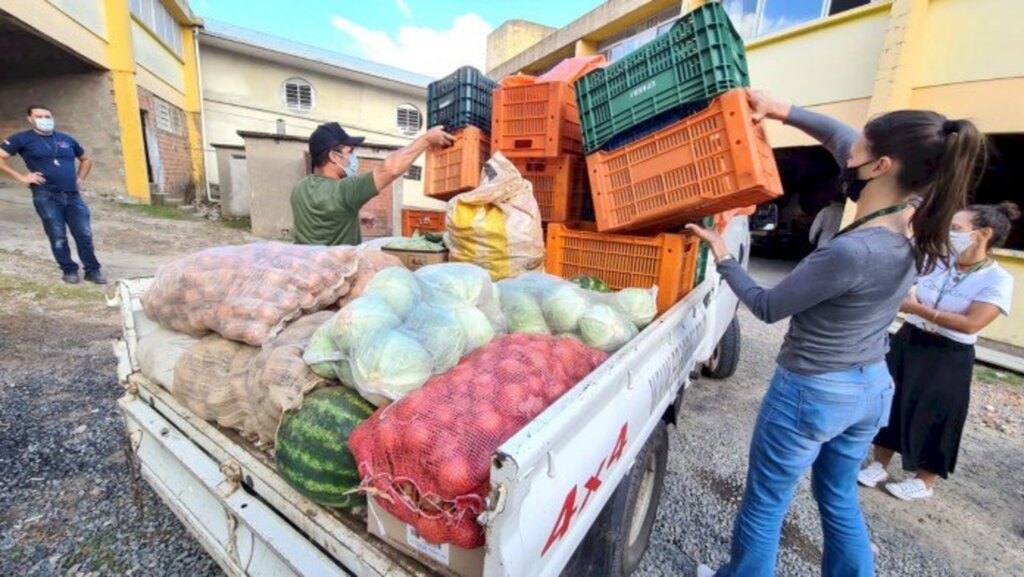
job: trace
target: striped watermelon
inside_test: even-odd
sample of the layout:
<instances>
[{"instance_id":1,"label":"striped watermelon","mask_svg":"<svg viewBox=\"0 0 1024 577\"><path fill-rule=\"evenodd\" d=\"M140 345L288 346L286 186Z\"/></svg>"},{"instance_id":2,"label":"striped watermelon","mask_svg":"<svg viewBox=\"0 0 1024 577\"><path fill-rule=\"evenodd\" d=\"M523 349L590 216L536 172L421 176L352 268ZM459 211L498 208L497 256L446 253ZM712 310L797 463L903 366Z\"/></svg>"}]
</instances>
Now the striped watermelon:
<instances>
[{"instance_id":1,"label":"striped watermelon","mask_svg":"<svg viewBox=\"0 0 1024 577\"><path fill-rule=\"evenodd\" d=\"M348 438L352 430L374 412L375 407L347 387L336 386L319 389L305 396L302 408L285 413L277 434L276 455L277 470L290 485L313 502L330 507L349 508L363 504L364 499L359 495L347 493L361 484L357 466L348 444Z\"/></svg>"}]
</instances>

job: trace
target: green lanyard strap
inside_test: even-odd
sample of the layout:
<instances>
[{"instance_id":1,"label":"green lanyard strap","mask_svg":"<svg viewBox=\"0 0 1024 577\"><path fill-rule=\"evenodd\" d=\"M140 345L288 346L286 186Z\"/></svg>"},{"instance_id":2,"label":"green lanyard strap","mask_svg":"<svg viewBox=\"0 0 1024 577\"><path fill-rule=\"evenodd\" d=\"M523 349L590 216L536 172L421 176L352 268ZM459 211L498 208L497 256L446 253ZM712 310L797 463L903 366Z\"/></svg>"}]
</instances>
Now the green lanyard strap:
<instances>
[{"instance_id":1,"label":"green lanyard strap","mask_svg":"<svg viewBox=\"0 0 1024 577\"><path fill-rule=\"evenodd\" d=\"M956 266L954 262L947 275L941 287L932 309L939 310L939 306L946 294L950 279L952 279L956 270ZM962 277L958 276L953 283L954 287L964 281L970 276L987 265L990 260L986 258L972 266Z\"/></svg>"},{"instance_id":2,"label":"green lanyard strap","mask_svg":"<svg viewBox=\"0 0 1024 577\"><path fill-rule=\"evenodd\" d=\"M878 210L856 220L839 231L834 238L856 229L871 220L899 212L911 206L911 203L903 203Z\"/></svg>"}]
</instances>

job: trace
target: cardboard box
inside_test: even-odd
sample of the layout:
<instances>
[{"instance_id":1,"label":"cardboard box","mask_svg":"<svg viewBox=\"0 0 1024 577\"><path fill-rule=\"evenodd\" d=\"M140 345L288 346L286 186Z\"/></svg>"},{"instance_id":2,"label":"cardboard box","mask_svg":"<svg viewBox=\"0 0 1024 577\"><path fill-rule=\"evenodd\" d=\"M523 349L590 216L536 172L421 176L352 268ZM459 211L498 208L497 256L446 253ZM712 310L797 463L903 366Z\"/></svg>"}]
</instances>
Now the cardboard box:
<instances>
[{"instance_id":1,"label":"cardboard box","mask_svg":"<svg viewBox=\"0 0 1024 577\"><path fill-rule=\"evenodd\" d=\"M434 545L423 540L414 528L404 523L379 506L374 499L370 497L367 516L369 533L379 537L395 548L449 577L482 577L486 547L469 550L463 549L450 544Z\"/></svg>"},{"instance_id":2,"label":"cardboard box","mask_svg":"<svg viewBox=\"0 0 1024 577\"><path fill-rule=\"evenodd\" d=\"M398 257L402 262L405 267L412 271L428 265L448 262L448 258L449 254L447 250L437 251L422 251L385 248L380 249L384 252Z\"/></svg>"}]
</instances>

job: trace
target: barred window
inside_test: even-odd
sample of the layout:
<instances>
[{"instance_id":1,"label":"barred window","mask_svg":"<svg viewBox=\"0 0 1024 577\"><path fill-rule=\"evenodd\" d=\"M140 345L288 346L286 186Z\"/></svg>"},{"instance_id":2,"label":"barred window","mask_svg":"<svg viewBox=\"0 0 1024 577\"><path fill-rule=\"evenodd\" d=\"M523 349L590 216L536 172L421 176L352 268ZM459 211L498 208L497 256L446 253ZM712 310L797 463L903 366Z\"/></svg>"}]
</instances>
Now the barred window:
<instances>
[{"instance_id":1,"label":"barred window","mask_svg":"<svg viewBox=\"0 0 1024 577\"><path fill-rule=\"evenodd\" d=\"M409 135L416 134L420 129L422 125L422 117L418 108L410 104L402 104L397 109L397 125L398 129L402 134Z\"/></svg>"},{"instance_id":2,"label":"barred window","mask_svg":"<svg viewBox=\"0 0 1024 577\"><path fill-rule=\"evenodd\" d=\"M288 109L295 112L307 113L311 111L315 104L315 94L313 88L310 83L300 78L295 77L286 80L283 86L283 99Z\"/></svg>"},{"instance_id":3,"label":"barred window","mask_svg":"<svg viewBox=\"0 0 1024 577\"><path fill-rule=\"evenodd\" d=\"M404 176L406 180L420 181L422 177L422 167L414 165L412 165Z\"/></svg>"}]
</instances>

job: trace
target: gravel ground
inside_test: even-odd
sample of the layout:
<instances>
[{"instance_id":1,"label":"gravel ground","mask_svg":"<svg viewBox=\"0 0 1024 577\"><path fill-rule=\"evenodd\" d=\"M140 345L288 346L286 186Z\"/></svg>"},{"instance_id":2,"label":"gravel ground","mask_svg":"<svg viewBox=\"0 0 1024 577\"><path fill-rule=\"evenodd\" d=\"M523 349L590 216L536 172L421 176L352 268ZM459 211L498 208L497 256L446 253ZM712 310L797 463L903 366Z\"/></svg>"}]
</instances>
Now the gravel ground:
<instances>
[{"instance_id":1,"label":"gravel ground","mask_svg":"<svg viewBox=\"0 0 1024 577\"><path fill-rule=\"evenodd\" d=\"M52 264L28 203L10 202L0 189L0 217L6 233L0 240L0 449L0 575L220 575L220 571L143 481L137 481L127 463L122 423L113 403L121 394L109 345L120 329L115 312L102 306L102 294L94 288L54 286ZM937 497L927 504L905 505L879 491L863 491L862 498L874 541L880 549L880 576L960 575L1024 575L1024 495L1018 483L1024 464L1024 441L1019 431L1024 418L1024 386L1014 377L989 370L979 374L958 473L938 487ZM699 561L714 565L726 560L731 524L742 493L750 431L786 325L766 326L742 311L743 355L737 375L723 382L704 380L688 391L681 426L673 432L668 475L651 546L638 575L685 575ZM94 227L106 246L111 269L135 273L147 259L172 257L171 245L185 238L184 250L193 250L198 238L210 238L210 244L236 242L245 237L206 222L165 222L94 203ZM820 561L820 524L805 481L801 486L783 530L779 575L815 575ZM756 274L770 283L786 272L785 263L759 263ZM134 244L129 227L146 230L146 244Z\"/></svg>"}]
</instances>

